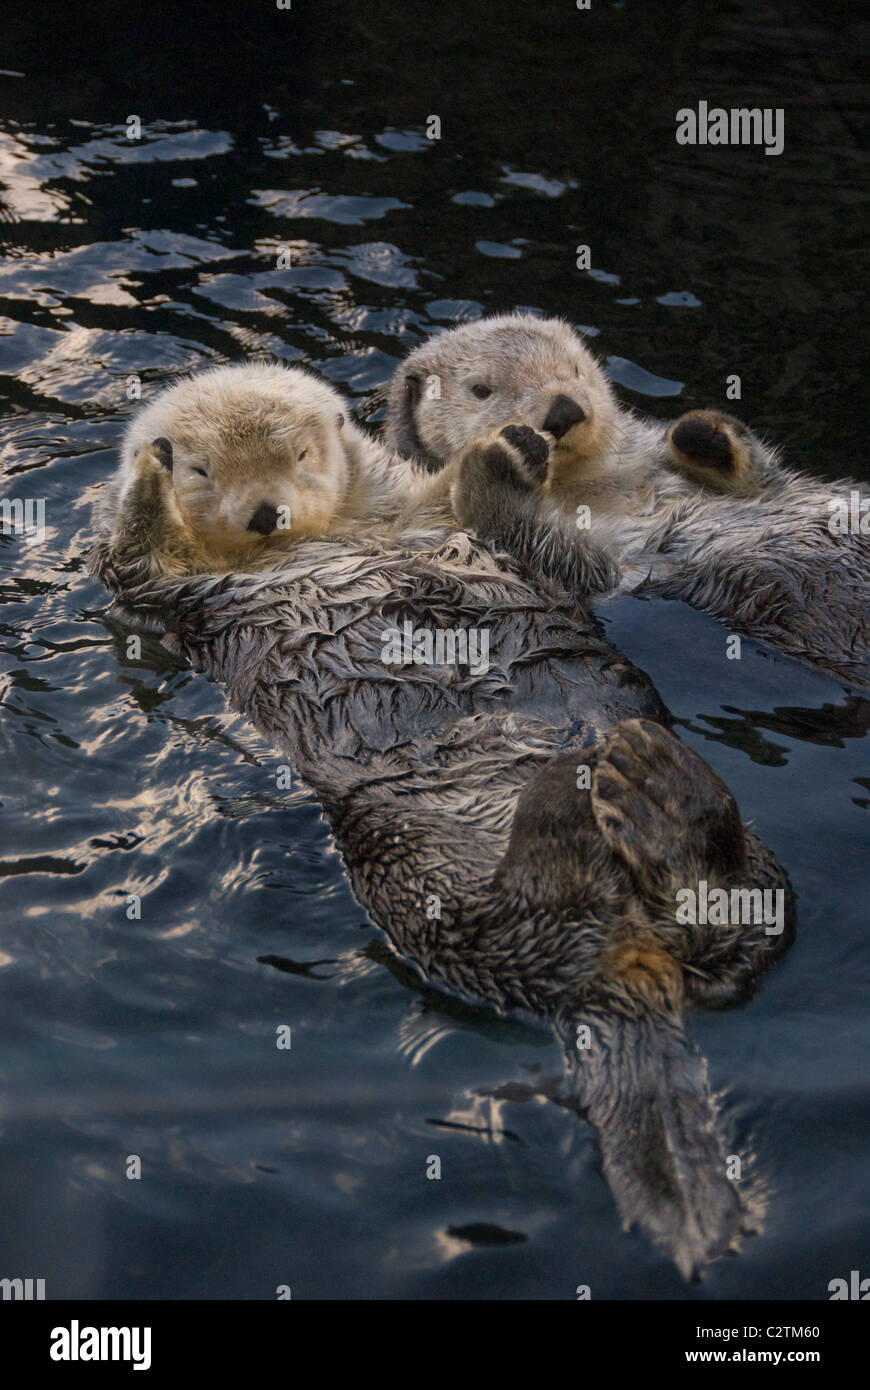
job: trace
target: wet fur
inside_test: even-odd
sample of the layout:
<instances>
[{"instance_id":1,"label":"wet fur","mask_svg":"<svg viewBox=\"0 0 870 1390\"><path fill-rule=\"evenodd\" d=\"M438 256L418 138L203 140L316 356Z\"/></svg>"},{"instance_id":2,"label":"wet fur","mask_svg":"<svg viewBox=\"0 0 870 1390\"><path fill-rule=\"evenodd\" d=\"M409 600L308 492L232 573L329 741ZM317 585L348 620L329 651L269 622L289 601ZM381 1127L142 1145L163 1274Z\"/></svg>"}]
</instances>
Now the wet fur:
<instances>
[{"instance_id":1,"label":"wet fur","mask_svg":"<svg viewBox=\"0 0 870 1390\"><path fill-rule=\"evenodd\" d=\"M785 876L765 846L741 822L733 798L717 776L665 729L666 713L647 679L606 644L583 609L524 580L518 568L445 522L377 538L308 539L286 547L278 566L258 571L166 576L161 563L161 516L173 531L172 481L156 446L140 447L134 473L144 487L111 485L97 515L99 538L90 565L132 615L164 632L165 643L216 682L317 793L337 839L357 897L403 957L435 984L503 1011L522 1010L552 1025L565 1050L568 1101L597 1127L605 1172L625 1223L636 1222L690 1277L757 1223L750 1200L725 1175L725 1153L703 1060L685 1038L685 1012L748 997L758 975L790 944L794 906ZM773 937L760 926L684 927L675 921L675 891L704 877L712 885L783 887L788 901L786 931ZM383 630L406 619L431 628L486 627L490 634L490 669L383 665ZM380 446L360 435L374 477L393 466ZM578 765L591 768L591 789L577 789ZM590 1028L591 1047L577 1050L579 1025ZM426 912L434 894L441 916Z\"/></svg>"},{"instance_id":2,"label":"wet fur","mask_svg":"<svg viewBox=\"0 0 870 1390\"><path fill-rule=\"evenodd\" d=\"M556 581L581 600L620 591L682 599L723 620L732 631L759 638L860 688L870 688L870 536L830 532L831 501L849 498L854 482L824 483L783 467L777 452L736 419L721 412L695 411L666 426L618 407L591 353L566 323L524 315L506 315L477 321L439 334L411 353L390 387L387 439L392 446L412 449L431 472L448 463L458 475L451 494L457 520L518 559L531 573ZM588 420L556 441L544 429L551 400L572 389ZM523 451L501 435L507 423L532 428L550 444L547 469L530 470ZM495 390L481 405L469 387L485 378ZM577 529L577 506L590 508L591 528ZM421 384L437 381L441 396L427 395Z\"/></svg>"}]
</instances>

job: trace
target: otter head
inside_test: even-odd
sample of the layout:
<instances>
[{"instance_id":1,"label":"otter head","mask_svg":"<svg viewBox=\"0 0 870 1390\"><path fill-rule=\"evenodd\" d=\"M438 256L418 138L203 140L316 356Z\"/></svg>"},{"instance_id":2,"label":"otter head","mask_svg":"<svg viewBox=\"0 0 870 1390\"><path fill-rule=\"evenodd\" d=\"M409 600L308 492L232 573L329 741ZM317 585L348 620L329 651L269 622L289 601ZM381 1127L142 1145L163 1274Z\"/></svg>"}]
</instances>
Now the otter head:
<instances>
[{"instance_id":1,"label":"otter head","mask_svg":"<svg viewBox=\"0 0 870 1390\"><path fill-rule=\"evenodd\" d=\"M489 317L442 332L413 351L395 377L390 390L387 426L387 444L435 473L472 442L508 422L521 422L553 436L551 481L561 473L590 467L606 455L613 438L617 409L611 390L597 361L566 322L520 314Z\"/></svg>"},{"instance_id":2,"label":"otter head","mask_svg":"<svg viewBox=\"0 0 870 1390\"><path fill-rule=\"evenodd\" d=\"M124 440L121 470L131 469L141 445L158 439L164 442L164 463L171 469L174 488L183 516L196 537L208 548L229 556L277 545L291 537L318 534L328 529L345 496L350 475L353 428L345 423L343 401L329 386L300 370L264 363L215 368L171 386L136 416Z\"/></svg>"}]
</instances>

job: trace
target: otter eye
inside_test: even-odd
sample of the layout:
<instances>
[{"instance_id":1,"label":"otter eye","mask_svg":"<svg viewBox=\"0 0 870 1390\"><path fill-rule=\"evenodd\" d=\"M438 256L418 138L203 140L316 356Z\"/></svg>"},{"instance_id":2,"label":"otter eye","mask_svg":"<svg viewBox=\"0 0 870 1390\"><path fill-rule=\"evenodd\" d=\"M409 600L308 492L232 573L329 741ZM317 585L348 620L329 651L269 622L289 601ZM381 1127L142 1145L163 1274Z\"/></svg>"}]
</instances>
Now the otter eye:
<instances>
[{"instance_id":1,"label":"otter eye","mask_svg":"<svg viewBox=\"0 0 870 1390\"><path fill-rule=\"evenodd\" d=\"M471 387L472 394L478 399L482 400L486 399L492 395L492 388L483 384L476 384Z\"/></svg>"}]
</instances>

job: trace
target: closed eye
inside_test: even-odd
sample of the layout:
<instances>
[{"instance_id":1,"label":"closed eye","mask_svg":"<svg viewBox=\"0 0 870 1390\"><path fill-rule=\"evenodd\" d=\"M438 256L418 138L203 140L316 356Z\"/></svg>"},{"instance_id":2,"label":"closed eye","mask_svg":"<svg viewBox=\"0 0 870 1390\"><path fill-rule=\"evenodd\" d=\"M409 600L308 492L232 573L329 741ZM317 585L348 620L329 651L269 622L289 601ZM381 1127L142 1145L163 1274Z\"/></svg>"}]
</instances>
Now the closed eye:
<instances>
[{"instance_id":1,"label":"closed eye","mask_svg":"<svg viewBox=\"0 0 870 1390\"><path fill-rule=\"evenodd\" d=\"M199 467L194 467L193 471L199 475L206 478L209 476L207 470Z\"/></svg>"},{"instance_id":2,"label":"closed eye","mask_svg":"<svg viewBox=\"0 0 870 1390\"><path fill-rule=\"evenodd\" d=\"M472 394L477 398L481 400L486 399L492 395L492 388L484 384L476 384L471 387Z\"/></svg>"},{"instance_id":3,"label":"closed eye","mask_svg":"<svg viewBox=\"0 0 870 1390\"><path fill-rule=\"evenodd\" d=\"M306 458L308 450L304 449L298 454L297 458L297 462L302 462Z\"/></svg>"}]
</instances>

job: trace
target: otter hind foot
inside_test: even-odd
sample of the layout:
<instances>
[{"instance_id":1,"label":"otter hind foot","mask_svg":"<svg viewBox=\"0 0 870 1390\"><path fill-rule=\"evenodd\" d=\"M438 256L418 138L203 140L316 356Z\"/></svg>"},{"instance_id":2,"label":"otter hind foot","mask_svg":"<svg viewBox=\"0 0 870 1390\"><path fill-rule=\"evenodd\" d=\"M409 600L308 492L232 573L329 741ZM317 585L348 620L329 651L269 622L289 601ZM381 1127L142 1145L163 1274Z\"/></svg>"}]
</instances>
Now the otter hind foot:
<instances>
[{"instance_id":1,"label":"otter hind foot","mask_svg":"<svg viewBox=\"0 0 870 1390\"><path fill-rule=\"evenodd\" d=\"M756 491L750 453L742 438L744 430L739 421L721 412L713 411L694 411L681 416L670 428L667 436L671 459L677 468L696 482L718 491L734 492L748 495Z\"/></svg>"},{"instance_id":2,"label":"otter hind foot","mask_svg":"<svg viewBox=\"0 0 870 1390\"><path fill-rule=\"evenodd\" d=\"M623 859L645 890L656 893L670 892L698 878L726 877L740 872L746 862L745 833L734 798L722 780L702 760L662 726L641 718L622 722L603 745L592 778L592 805L597 825L611 849Z\"/></svg>"}]
</instances>

